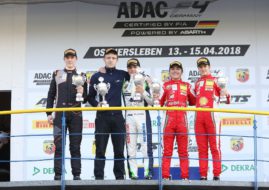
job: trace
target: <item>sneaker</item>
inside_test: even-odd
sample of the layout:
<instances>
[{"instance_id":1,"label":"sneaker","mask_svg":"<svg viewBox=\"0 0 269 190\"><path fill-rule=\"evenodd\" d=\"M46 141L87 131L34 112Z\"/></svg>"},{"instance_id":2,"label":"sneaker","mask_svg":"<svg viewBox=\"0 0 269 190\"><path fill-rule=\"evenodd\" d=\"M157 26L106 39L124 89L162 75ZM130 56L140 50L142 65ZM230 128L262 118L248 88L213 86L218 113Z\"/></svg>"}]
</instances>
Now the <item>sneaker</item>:
<instances>
[{"instance_id":1,"label":"sneaker","mask_svg":"<svg viewBox=\"0 0 269 190\"><path fill-rule=\"evenodd\" d=\"M54 180L59 181L61 180L61 175L55 175L54 178Z\"/></svg>"},{"instance_id":2,"label":"sneaker","mask_svg":"<svg viewBox=\"0 0 269 190\"><path fill-rule=\"evenodd\" d=\"M201 176L200 180L207 180L207 177L203 176Z\"/></svg>"},{"instance_id":3,"label":"sneaker","mask_svg":"<svg viewBox=\"0 0 269 190\"><path fill-rule=\"evenodd\" d=\"M133 176L129 179L134 180L138 180L138 177L137 176Z\"/></svg>"},{"instance_id":4,"label":"sneaker","mask_svg":"<svg viewBox=\"0 0 269 190\"><path fill-rule=\"evenodd\" d=\"M218 176L214 176L213 179L215 181L219 181L220 179L220 177Z\"/></svg>"},{"instance_id":5,"label":"sneaker","mask_svg":"<svg viewBox=\"0 0 269 190\"><path fill-rule=\"evenodd\" d=\"M187 178L182 178L183 182L184 181L190 180Z\"/></svg>"},{"instance_id":6,"label":"sneaker","mask_svg":"<svg viewBox=\"0 0 269 190\"><path fill-rule=\"evenodd\" d=\"M153 176L152 178L152 175L146 175L145 178L147 180L152 180Z\"/></svg>"},{"instance_id":7,"label":"sneaker","mask_svg":"<svg viewBox=\"0 0 269 190\"><path fill-rule=\"evenodd\" d=\"M74 175L73 180L81 180L80 176L75 176Z\"/></svg>"}]
</instances>

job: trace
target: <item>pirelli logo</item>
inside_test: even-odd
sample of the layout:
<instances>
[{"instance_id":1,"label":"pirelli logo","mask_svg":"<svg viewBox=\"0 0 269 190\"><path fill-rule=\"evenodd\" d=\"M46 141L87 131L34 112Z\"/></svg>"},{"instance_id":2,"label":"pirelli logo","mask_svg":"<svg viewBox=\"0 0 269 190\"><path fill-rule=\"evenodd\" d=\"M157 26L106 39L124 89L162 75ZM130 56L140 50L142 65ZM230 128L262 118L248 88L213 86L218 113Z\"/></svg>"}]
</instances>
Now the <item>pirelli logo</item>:
<instances>
[{"instance_id":1,"label":"pirelli logo","mask_svg":"<svg viewBox=\"0 0 269 190\"><path fill-rule=\"evenodd\" d=\"M53 127L53 125L50 125L47 120L33 120L32 123L32 129L38 130L47 129L52 129Z\"/></svg>"},{"instance_id":2,"label":"pirelli logo","mask_svg":"<svg viewBox=\"0 0 269 190\"><path fill-rule=\"evenodd\" d=\"M235 127L233 126L240 127L252 127L254 123L254 118L252 117L231 117L229 118L221 118L221 126L224 127Z\"/></svg>"}]
</instances>

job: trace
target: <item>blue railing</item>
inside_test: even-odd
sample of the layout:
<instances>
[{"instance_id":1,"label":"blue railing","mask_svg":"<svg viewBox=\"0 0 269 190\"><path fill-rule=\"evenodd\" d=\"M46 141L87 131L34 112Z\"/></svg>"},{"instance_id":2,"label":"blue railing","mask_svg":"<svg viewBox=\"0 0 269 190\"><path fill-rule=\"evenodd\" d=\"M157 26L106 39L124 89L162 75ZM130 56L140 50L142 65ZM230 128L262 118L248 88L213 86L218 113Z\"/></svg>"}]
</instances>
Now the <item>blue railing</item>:
<instances>
[{"instance_id":1,"label":"blue railing","mask_svg":"<svg viewBox=\"0 0 269 190\"><path fill-rule=\"evenodd\" d=\"M0 161L1 162L36 162L52 160L57 159L61 159L62 168L61 187L62 190L65 190L66 185L65 166L65 161L73 159L90 160L95 160L95 158L69 158L65 156L66 135L81 135L85 136L89 135L91 136L98 135L95 133L85 133L79 134L81 133L66 134L66 115L63 110L62 121L62 157L60 158L43 159L27 160L4 160ZM269 160L258 160L258 139L269 139L269 137L261 137L257 135L257 122L255 114L254 116L253 131L253 135L243 135L225 134L221 134L218 136L227 137L238 137L253 138L254 144L253 151L254 149L254 158L252 159L225 160L221 162L243 161L241 162L254 161L254 180L253 178L254 186L254 190L258 190L258 162L269 162ZM158 109L157 123L158 129L158 133L152 133L152 135L158 135L158 157L153 157L154 159L158 158L158 178L159 190L163 190L162 169L162 135L163 135L161 123L160 111ZM53 134L28 134L26 135L12 135L7 137L11 138L41 136L53 136ZM210 134L202 134L188 133L188 135L212 135ZM190 158L189 156L188 160L199 160L199 158ZM126 134L120 133L113 133L113 135L124 135ZM269 113L257 113L260 115L269 115ZM137 157L136 160L145 159L142 157ZM178 159L178 157L170 157L173 159ZM99 136L106 133L98 133ZM107 158L106 160L114 160L116 159L111 159ZM211 159L207 159L205 160L214 161ZM6 113L0 113L1 114L8 114ZM191 109L186 111L192 111ZM135 133L129 133L131 135ZM134 134L140 134L139 132ZM181 132L176 134L182 134Z\"/></svg>"}]
</instances>

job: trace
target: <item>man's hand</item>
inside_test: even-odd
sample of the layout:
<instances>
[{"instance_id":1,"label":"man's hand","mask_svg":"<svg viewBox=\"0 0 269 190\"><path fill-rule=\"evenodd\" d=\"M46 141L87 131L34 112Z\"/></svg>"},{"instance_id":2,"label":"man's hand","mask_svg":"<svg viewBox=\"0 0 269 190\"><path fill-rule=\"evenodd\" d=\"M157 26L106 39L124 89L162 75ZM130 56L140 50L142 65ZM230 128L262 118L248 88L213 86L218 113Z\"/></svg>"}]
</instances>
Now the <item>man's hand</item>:
<instances>
[{"instance_id":1,"label":"man's hand","mask_svg":"<svg viewBox=\"0 0 269 190\"><path fill-rule=\"evenodd\" d=\"M106 71L105 67L100 67L99 70L99 72L104 73L106 73Z\"/></svg>"},{"instance_id":2,"label":"man's hand","mask_svg":"<svg viewBox=\"0 0 269 190\"><path fill-rule=\"evenodd\" d=\"M82 86L78 86L77 88L76 86L77 92L78 93L83 94L83 92L84 90Z\"/></svg>"},{"instance_id":3,"label":"man's hand","mask_svg":"<svg viewBox=\"0 0 269 190\"><path fill-rule=\"evenodd\" d=\"M53 116L52 115L48 115L47 119L48 121L48 123L52 125L53 123Z\"/></svg>"},{"instance_id":4,"label":"man's hand","mask_svg":"<svg viewBox=\"0 0 269 190\"><path fill-rule=\"evenodd\" d=\"M9 133L8 133L1 131L0 132L0 144L4 145L8 143L9 141Z\"/></svg>"},{"instance_id":5,"label":"man's hand","mask_svg":"<svg viewBox=\"0 0 269 190\"><path fill-rule=\"evenodd\" d=\"M137 85L136 88L135 92L138 93L143 94L144 93L144 89L142 85Z\"/></svg>"},{"instance_id":6,"label":"man's hand","mask_svg":"<svg viewBox=\"0 0 269 190\"><path fill-rule=\"evenodd\" d=\"M0 132L0 149L6 144L8 143L9 139L9 134L5 132L1 131Z\"/></svg>"},{"instance_id":7,"label":"man's hand","mask_svg":"<svg viewBox=\"0 0 269 190\"><path fill-rule=\"evenodd\" d=\"M227 89L222 89L220 92L220 96L224 97L225 96L229 96L229 92L228 94Z\"/></svg>"},{"instance_id":8,"label":"man's hand","mask_svg":"<svg viewBox=\"0 0 269 190\"><path fill-rule=\"evenodd\" d=\"M149 77L145 77L146 82L150 85L153 83L152 79Z\"/></svg>"}]
</instances>

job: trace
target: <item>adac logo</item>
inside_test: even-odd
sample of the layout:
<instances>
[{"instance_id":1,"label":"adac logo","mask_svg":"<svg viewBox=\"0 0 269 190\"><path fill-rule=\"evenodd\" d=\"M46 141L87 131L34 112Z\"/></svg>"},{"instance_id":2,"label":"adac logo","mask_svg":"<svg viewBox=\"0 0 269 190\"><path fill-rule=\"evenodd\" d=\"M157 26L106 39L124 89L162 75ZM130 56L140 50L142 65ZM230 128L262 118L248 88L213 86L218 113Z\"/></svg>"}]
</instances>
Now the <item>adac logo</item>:
<instances>
[{"instance_id":1,"label":"adac logo","mask_svg":"<svg viewBox=\"0 0 269 190\"><path fill-rule=\"evenodd\" d=\"M47 98L41 98L35 105L35 107L46 107L47 102Z\"/></svg>"},{"instance_id":2,"label":"adac logo","mask_svg":"<svg viewBox=\"0 0 269 190\"><path fill-rule=\"evenodd\" d=\"M230 146L233 151L237 152L241 151L244 147L244 139L241 137L235 137L231 138L230 142Z\"/></svg>"},{"instance_id":3,"label":"adac logo","mask_svg":"<svg viewBox=\"0 0 269 190\"><path fill-rule=\"evenodd\" d=\"M166 82L170 80L169 71L167 70L162 70L161 75L162 82Z\"/></svg>"},{"instance_id":4,"label":"adac logo","mask_svg":"<svg viewBox=\"0 0 269 190\"><path fill-rule=\"evenodd\" d=\"M52 78L52 73L36 73L35 72L34 77L33 83L37 85L37 86L50 85Z\"/></svg>"},{"instance_id":5,"label":"adac logo","mask_svg":"<svg viewBox=\"0 0 269 190\"><path fill-rule=\"evenodd\" d=\"M200 77L200 72L197 70L190 70L189 72L188 79L190 82L191 83L195 83ZM214 69L216 70L212 70L210 71L212 76L216 76L220 71L219 69Z\"/></svg>"},{"instance_id":6,"label":"adac logo","mask_svg":"<svg viewBox=\"0 0 269 190\"><path fill-rule=\"evenodd\" d=\"M54 154L56 148L53 141L51 140L45 140L43 143L43 151L47 154L49 155Z\"/></svg>"},{"instance_id":7,"label":"adac logo","mask_svg":"<svg viewBox=\"0 0 269 190\"><path fill-rule=\"evenodd\" d=\"M237 69L236 72L236 77L238 81L243 83L248 81L249 80L249 76L250 74L249 69L245 68L246 69Z\"/></svg>"},{"instance_id":8,"label":"adac logo","mask_svg":"<svg viewBox=\"0 0 269 190\"><path fill-rule=\"evenodd\" d=\"M173 4L167 5L169 4L165 1L146 1L145 3L133 1L131 2L128 1L120 3L118 11L117 18L149 18L147 17L154 18L164 18L168 16L172 18L173 17L186 17L190 16L195 17L199 17L207 8L209 4L215 1L216 0L208 0L203 2L197 1L191 1L181 0L179 1L174 1ZM187 10L187 15L178 14L179 11L182 12L185 10ZM190 10L188 10L190 8L195 11L194 14L193 12L192 14ZM172 9L168 7L176 7Z\"/></svg>"},{"instance_id":9,"label":"adac logo","mask_svg":"<svg viewBox=\"0 0 269 190\"><path fill-rule=\"evenodd\" d=\"M195 83L200 77L200 75L199 71L195 70L190 70L189 73L188 79L191 83Z\"/></svg>"},{"instance_id":10,"label":"adac logo","mask_svg":"<svg viewBox=\"0 0 269 190\"><path fill-rule=\"evenodd\" d=\"M40 130L45 129L52 129L53 127L53 125L49 124L47 120L33 120L32 123L32 129L42 129Z\"/></svg>"}]
</instances>

